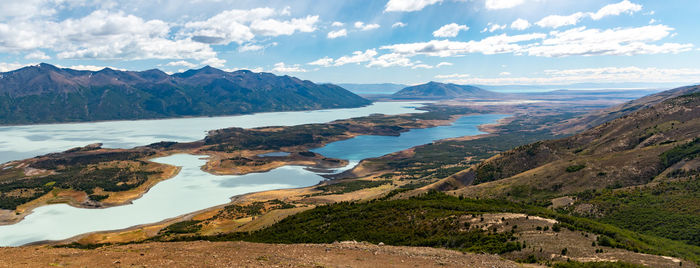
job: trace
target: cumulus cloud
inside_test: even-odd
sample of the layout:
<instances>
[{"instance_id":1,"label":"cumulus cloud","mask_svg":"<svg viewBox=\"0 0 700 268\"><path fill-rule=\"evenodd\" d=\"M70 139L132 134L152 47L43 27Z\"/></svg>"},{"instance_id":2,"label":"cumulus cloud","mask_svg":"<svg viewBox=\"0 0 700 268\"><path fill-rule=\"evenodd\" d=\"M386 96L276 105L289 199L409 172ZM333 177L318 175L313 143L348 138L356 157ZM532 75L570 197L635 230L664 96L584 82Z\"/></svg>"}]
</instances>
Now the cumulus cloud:
<instances>
[{"instance_id":1,"label":"cumulus cloud","mask_svg":"<svg viewBox=\"0 0 700 268\"><path fill-rule=\"evenodd\" d=\"M622 2L607 5L601 8L596 12L579 12L569 15L552 15L545 17L536 23L539 27L557 28L570 25L575 25L584 18L589 17L594 20L599 20L607 16L616 16L625 13L632 14L641 10L643 6L633 3L628 0L620 1Z\"/></svg>"},{"instance_id":2,"label":"cumulus cloud","mask_svg":"<svg viewBox=\"0 0 700 268\"><path fill-rule=\"evenodd\" d=\"M444 0L389 0L385 7L385 12L409 12L422 10L424 7L438 3L440 3Z\"/></svg>"},{"instance_id":3,"label":"cumulus cloud","mask_svg":"<svg viewBox=\"0 0 700 268\"><path fill-rule=\"evenodd\" d=\"M246 10L235 9L224 11L206 20L189 22L185 24L184 29L181 35L188 36L198 42L210 44L224 44L237 43L239 44L250 41L257 35L270 36L291 35L297 32L314 32L319 19L319 15L310 15L300 18L293 18L290 20L280 20L274 17L279 15L283 15L284 11L277 11L271 8L254 8L256 9Z\"/></svg>"},{"instance_id":4,"label":"cumulus cloud","mask_svg":"<svg viewBox=\"0 0 700 268\"><path fill-rule=\"evenodd\" d=\"M513 53L520 52L524 49L523 45L519 44L521 42L540 39L544 39L547 35L538 33L528 34L510 36L505 34L498 35L485 38L479 41L472 40L467 42L444 40L433 40L426 42L408 43L383 46L380 48L396 53L414 56L415 55L423 55L443 57L457 56L461 56L472 53L492 54Z\"/></svg>"},{"instance_id":5,"label":"cumulus cloud","mask_svg":"<svg viewBox=\"0 0 700 268\"><path fill-rule=\"evenodd\" d=\"M336 21L334 21L331 25L331 26L336 27L343 27L344 25L344 23Z\"/></svg>"},{"instance_id":6,"label":"cumulus cloud","mask_svg":"<svg viewBox=\"0 0 700 268\"><path fill-rule=\"evenodd\" d=\"M364 22L358 21L354 23L354 27L362 31L366 31L376 29L380 27L380 25L378 24L365 24Z\"/></svg>"},{"instance_id":7,"label":"cumulus cloud","mask_svg":"<svg viewBox=\"0 0 700 268\"><path fill-rule=\"evenodd\" d=\"M594 20L598 20L604 17L609 16L614 16L619 15L623 13L631 14L639 11L643 8L641 5L633 3L627 0L620 1L622 2L607 5L600 9L596 12L589 15Z\"/></svg>"},{"instance_id":8,"label":"cumulus cloud","mask_svg":"<svg viewBox=\"0 0 700 268\"><path fill-rule=\"evenodd\" d=\"M510 26L511 29L520 30L524 30L530 27L531 26L529 22L527 20L519 18L512 22Z\"/></svg>"},{"instance_id":9,"label":"cumulus cloud","mask_svg":"<svg viewBox=\"0 0 700 268\"><path fill-rule=\"evenodd\" d=\"M57 65L57 67L62 68L67 68L75 70L92 71L99 71L104 69L107 68L111 69L116 70L126 71L126 69L112 67L110 66L106 66L86 65L77 65L65 66Z\"/></svg>"},{"instance_id":10,"label":"cumulus cloud","mask_svg":"<svg viewBox=\"0 0 700 268\"><path fill-rule=\"evenodd\" d=\"M332 66L335 60L329 57L325 57L312 62L307 63L310 65L313 65L327 67Z\"/></svg>"},{"instance_id":11,"label":"cumulus cloud","mask_svg":"<svg viewBox=\"0 0 700 268\"><path fill-rule=\"evenodd\" d=\"M455 23L451 23L441 27L435 31L433 32L433 36L438 37L456 37L459 33L461 31L466 31L470 28L465 25L459 25Z\"/></svg>"},{"instance_id":12,"label":"cumulus cloud","mask_svg":"<svg viewBox=\"0 0 700 268\"><path fill-rule=\"evenodd\" d=\"M515 7L524 3L526 1L522 0L486 0L485 3L485 7L488 9L494 10L499 9L506 9Z\"/></svg>"},{"instance_id":13,"label":"cumulus cloud","mask_svg":"<svg viewBox=\"0 0 700 268\"><path fill-rule=\"evenodd\" d=\"M176 59L186 58L203 59L214 57L215 53L209 46L186 39L172 40L169 35L170 28L168 24L159 20L147 20L120 12L111 12L103 10L97 10L84 17L68 19L58 22L48 20L14 21L7 23L0 23L0 51L13 52L43 49L49 49L57 52L57 58L87 58L110 59L165 59L169 58Z\"/></svg>"},{"instance_id":14,"label":"cumulus cloud","mask_svg":"<svg viewBox=\"0 0 700 268\"><path fill-rule=\"evenodd\" d=\"M332 66L340 66L348 64L359 64L372 61L377 54L376 49L369 49L365 51L356 51L352 53L352 55L343 56L335 59L329 57L325 57L309 63L307 64L312 65L327 67Z\"/></svg>"},{"instance_id":15,"label":"cumulus cloud","mask_svg":"<svg viewBox=\"0 0 700 268\"><path fill-rule=\"evenodd\" d=\"M382 67L382 68L398 66L403 67L408 67L413 66L418 62L412 62L409 57L411 56L398 53L389 53L377 56L379 53L374 49L369 49L364 51L355 51L350 55L342 56L336 59L325 57L307 64L312 65L327 67L332 66L342 66L348 64L362 64L366 63L366 67Z\"/></svg>"},{"instance_id":16,"label":"cumulus cloud","mask_svg":"<svg viewBox=\"0 0 700 268\"><path fill-rule=\"evenodd\" d=\"M452 66L453 64L454 63L446 62L441 62L437 64L436 67L439 67L437 68L444 66Z\"/></svg>"},{"instance_id":17,"label":"cumulus cloud","mask_svg":"<svg viewBox=\"0 0 700 268\"><path fill-rule=\"evenodd\" d=\"M19 69L24 67L27 66L34 65L32 64L26 64L14 63L10 63L0 62L0 72L7 72Z\"/></svg>"},{"instance_id":18,"label":"cumulus cloud","mask_svg":"<svg viewBox=\"0 0 700 268\"><path fill-rule=\"evenodd\" d=\"M265 48L264 46L256 44L255 44L248 43L241 46L239 46L238 51L241 52L257 51L261 50Z\"/></svg>"},{"instance_id":19,"label":"cumulus cloud","mask_svg":"<svg viewBox=\"0 0 700 268\"><path fill-rule=\"evenodd\" d=\"M167 66L182 67L193 68L197 66L197 65L188 61L182 60L179 61L174 61L168 62L168 63L164 65Z\"/></svg>"},{"instance_id":20,"label":"cumulus cloud","mask_svg":"<svg viewBox=\"0 0 700 268\"><path fill-rule=\"evenodd\" d=\"M341 30L332 31L328 32L327 37L329 39L334 39L339 37L343 37L347 36L347 30L345 29L339 29Z\"/></svg>"},{"instance_id":21,"label":"cumulus cloud","mask_svg":"<svg viewBox=\"0 0 700 268\"><path fill-rule=\"evenodd\" d=\"M215 57L213 58L207 59L201 62L202 65L207 65L213 67L220 68L224 66L226 62L226 60L220 59Z\"/></svg>"},{"instance_id":22,"label":"cumulus cloud","mask_svg":"<svg viewBox=\"0 0 700 268\"><path fill-rule=\"evenodd\" d=\"M586 56L599 55L628 55L677 53L689 50L693 48L692 44L665 43L661 44L654 44L653 42L659 41L669 36L674 29L665 25L649 25L647 26L632 28L619 28L603 30L597 29L588 29L585 27L576 28L561 32L555 31L550 33L550 37L542 41L541 44L531 46L527 50L528 54L534 56L557 57L580 55Z\"/></svg>"},{"instance_id":23,"label":"cumulus cloud","mask_svg":"<svg viewBox=\"0 0 700 268\"><path fill-rule=\"evenodd\" d=\"M552 28L557 28L570 25L575 25L583 18L588 15L582 12L578 12L567 16L557 15L551 15L543 18L535 23L537 25L541 27Z\"/></svg>"},{"instance_id":24,"label":"cumulus cloud","mask_svg":"<svg viewBox=\"0 0 700 268\"><path fill-rule=\"evenodd\" d=\"M44 60L50 59L52 58L44 53L45 52L39 51L35 51L25 55L24 59L29 59Z\"/></svg>"},{"instance_id":25,"label":"cumulus cloud","mask_svg":"<svg viewBox=\"0 0 700 268\"><path fill-rule=\"evenodd\" d=\"M506 28L508 26L506 25L501 25L492 23L488 23L486 27L481 31L481 33L488 32L493 32L498 30L502 30Z\"/></svg>"},{"instance_id":26,"label":"cumulus cloud","mask_svg":"<svg viewBox=\"0 0 700 268\"><path fill-rule=\"evenodd\" d=\"M616 83L629 82L647 82L651 83L660 82L675 82L684 81L691 82L700 80L700 69L687 68L671 69L649 67L645 68L633 66L626 67L610 67L594 68L545 70L544 75L537 76L517 77L472 77L468 74L460 74L438 75L434 77L447 82L461 84L511 85L516 84L562 85L575 83L598 82Z\"/></svg>"},{"instance_id":27,"label":"cumulus cloud","mask_svg":"<svg viewBox=\"0 0 700 268\"><path fill-rule=\"evenodd\" d=\"M376 50L374 49L369 49L363 52L361 51L356 51L351 54L353 55L347 56L343 56L339 58L334 60L334 65L337 66L341 66L346 64L367 62L371 60L378 54Z\"/></svg>"},{"instance_id":28,"label":"cumulus cloud","mask_svg":"<svg viewBox=\"0 0 700 268\"><path fill-rule=\"evenodd\" d=\"M273 72L284 73L307 72L307 70L300 67L301 66L297 64L291 65L287 65L283 62L279 62L275 64L274 63L274 68L271 70L275 71Z\"/></svg>"},{"instance_id":29,"label":"cumulus cloud","mask_svg":"<svg viewBox=\"0 0 700 268\"><path fill-rule=\"evenodd\" d=\"M367 65L367 67L384 67L382 68L398 66L403 67L409 67L414 65L409 58L404 55L396 53L391 53L389 54L385 54L375 58L370 59L370 61Z\"/></svg>"},{"instance_id":30,"label":"cumulus cloud","mask_svg":"<svg viewBox=\"0 0 700 268\"><path fill-rule=\"evenodd\" d=\"M392 24L392 28L401 28L407 26L407 24L402 22L395 22L397 23Z\"/></svg>"},{"instance_id":31,"label":"cumulus cloud","mask_svg":"<svg viewBox=\"0 0 700 268\"><path fill-rule=\"evenodd\" d=\"M411 67L411 69L430 69L434 68L433 66L425 64L416 64Z\"/></svg>"}]
</instances>

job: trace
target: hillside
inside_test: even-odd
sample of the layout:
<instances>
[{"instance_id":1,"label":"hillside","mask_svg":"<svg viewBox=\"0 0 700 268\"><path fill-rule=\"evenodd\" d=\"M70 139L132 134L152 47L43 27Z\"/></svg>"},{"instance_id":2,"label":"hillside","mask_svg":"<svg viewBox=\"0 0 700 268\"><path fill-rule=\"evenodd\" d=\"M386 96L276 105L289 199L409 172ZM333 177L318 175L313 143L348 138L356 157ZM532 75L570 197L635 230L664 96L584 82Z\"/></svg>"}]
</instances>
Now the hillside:
<instances>
[{"instance_id":1,"label":"hillside","mask_svg":"<svg viewBox=\"0 0 700 268\"><path fill-rule=\"evenodd\" d=\"M639 110L641 109L650 107L664 100L682 95L700 91L700 85L681 87L646 96L618 105L608 108L594 111L590 113L574 118L567 120L556 127L554 131L565 133L575 133L601 124Z\"/></svg>"},{"instance_id":2,"label":"hillside","mask_svg":"<svg viewBox=\"0 0 700 268\"><path fill-rule=\"evenodd\" d=\"M392 98L397 99L443 99L466 98L491 98L496 97L501 94L482 89L477 87L465 85L448 84L436 82L428 82L430 83L407 87L391 95Z\"/></svg>"},{"instance_id":3,"label":"hillside","mask_svg":"<svg viewBox=\"0 0 700 268\"><path fill-rule=\"evenodd\" d=\"M283 111L357 107L369 104L371 102L340 87L330 84L318 84L292 77L246 71L227 72L207 66L203 68L170 75L158 70L151 70L139 72L113 70L108 68L98 71L81 71L56 67L46 63L0 74L0 124L18 124L158 118L193 116L212 116L274 111Z\"/></svg>"},{"instance_id":4,"label":"hillside","mask_svg":"<svg viewBox=\"0 0 700 268\"><path fill-rule=\"evenodd\" d=\"M693 226L700 226L700 211L693 205L700 201L700 196L697 190L700 171L700 109L700 94L695 88L693 93L670 98L567 138L537 142L505 152L426 188L445 190L452 194L484 198L500 198L542 206L549 206L570 214L588 217L639 232L684 241L689 244L700 245L700 230ZM675 90L664 94L675 95Z\"/></svg>"},{"instance_id":5,"label":"hillside","mask_svg":"<svg viewBox=\"0 0 700 268\"><path fill-rule=\"evenodd\" d=\"M380 246L349 241L330 244L308 244L294 245L239 242L225 242L215 243L200 241L198 242L150 243L108 246L92 250L35 246L0 249L0 267L45 267L50 266L65 267L119 267L126 266L149 267L227 267L235 266L252 267L337 267L340 262L349 267L522 267L516 262L505 260L496 255L476 254L467 254L452 250L412 247Z\"/></svg>"}]
</instances>

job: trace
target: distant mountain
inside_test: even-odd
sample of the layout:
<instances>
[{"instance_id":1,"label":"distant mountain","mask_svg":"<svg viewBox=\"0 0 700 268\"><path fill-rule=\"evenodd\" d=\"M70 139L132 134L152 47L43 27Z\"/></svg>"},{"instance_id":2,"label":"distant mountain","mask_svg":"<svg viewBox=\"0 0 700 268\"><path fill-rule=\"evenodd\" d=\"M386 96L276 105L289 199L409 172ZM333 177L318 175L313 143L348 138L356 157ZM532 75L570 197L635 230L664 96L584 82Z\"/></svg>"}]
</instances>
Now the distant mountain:
<instances>
[{"instance_id":1,"label":"distant mountain","mask_svg":"<svg viewBox=\"0 0 700 268\"><path fill-rule=\"evenodd\" d=\"M407 87L393 94L391 97L395 99L442 99L465 98L493 98L502 94L485 90L477 87L466 85L447 84L436 82L428 82L430 83Z\"/></svg>"},{"instance_id":2,"label":"distant mountain","mask_svg":"<svg viewBox=\"0 0 700 268\"><path fill-rule=\"evenodd\" d=\"M227 72L208 66L200 69L169 75L159 70L149 70L140 72L115 70L107 68L99 71L81 71L57 67L49 64L39 64L0 74L0 124L16 124L159 118L191 116L213 116L275 111L285 111L357 107L369 104L369 101L338 86L330 84L318 84L293 77L246 71Z\"/></svg>"},{"instance_id":3,"label":"distant mountain","mask_svg":"<svg viewBox=\"0 0 700 268\"><path fill-rule=\"evenodd\" d=\"M359 94L392 94L406 87L406 85L400 84L389 83L373 84L360 84L342 83L338 84L338 85L354 93Z\"/></svg>"}]
</instances>

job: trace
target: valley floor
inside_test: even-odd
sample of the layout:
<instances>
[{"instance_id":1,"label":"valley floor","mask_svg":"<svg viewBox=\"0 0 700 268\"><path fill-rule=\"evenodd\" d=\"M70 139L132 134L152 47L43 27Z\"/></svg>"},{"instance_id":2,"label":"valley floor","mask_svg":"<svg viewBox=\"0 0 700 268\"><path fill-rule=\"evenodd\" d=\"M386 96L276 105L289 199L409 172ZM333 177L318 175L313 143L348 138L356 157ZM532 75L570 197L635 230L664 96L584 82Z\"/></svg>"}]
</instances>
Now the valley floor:
<instances>
[{"instance_id":1,"label":"valley floor","mask_svg":"<svg viewBox=\"0 0 700 268\"><path fill-rule=\"evenodd\" d=\"M113 246L107 246L90 250L67 248L54 248L46 246L34 246L11 248L0 248L0 267L127 267L248 267L525 267L520 264L503 259L495 255L466 253L442 249L414 247L379 246L371 244L354 242L344 242L329 244L268 244L241 242L170 242L166 243L149 243ZM540 267L535 265L527 265L526 267Z\"/></svg>"}]
</instances>

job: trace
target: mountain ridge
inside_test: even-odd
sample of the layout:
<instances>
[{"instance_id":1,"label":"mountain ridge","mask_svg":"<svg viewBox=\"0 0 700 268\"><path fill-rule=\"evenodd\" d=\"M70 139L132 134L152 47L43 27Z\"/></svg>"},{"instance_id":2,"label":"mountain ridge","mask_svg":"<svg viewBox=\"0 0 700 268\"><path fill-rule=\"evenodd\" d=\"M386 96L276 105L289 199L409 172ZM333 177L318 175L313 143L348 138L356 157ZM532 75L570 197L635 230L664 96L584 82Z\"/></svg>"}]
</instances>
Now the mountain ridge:
<instances>
[{"instance_id":1,"label":"mountain ridge","mask_svg":"<svg viewBox=\"0 0 700 268\"><path fill-rule=\"evenodd\" d=\"M269 73L256 73L245 70L228 72L208 66L198 69L169 75L157 69L142 71L124 71L107 68L97 71L86 71L61 68L44 63L0 74L0 124L52 123L59 122L76 122L110 120L147 119L194 116L212 116L242 114L261 112L360 107L372 103L338 86L330 84L319 84L289 76L279 76Z\"/></svg>"}]
</instances>

